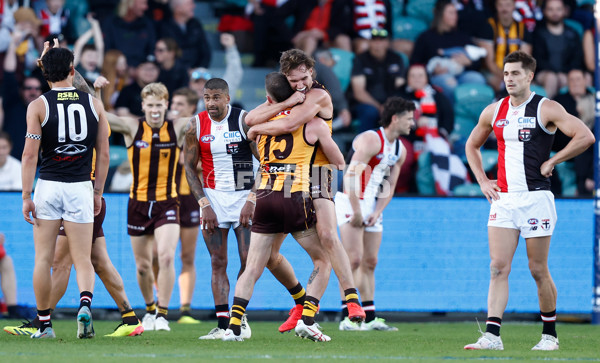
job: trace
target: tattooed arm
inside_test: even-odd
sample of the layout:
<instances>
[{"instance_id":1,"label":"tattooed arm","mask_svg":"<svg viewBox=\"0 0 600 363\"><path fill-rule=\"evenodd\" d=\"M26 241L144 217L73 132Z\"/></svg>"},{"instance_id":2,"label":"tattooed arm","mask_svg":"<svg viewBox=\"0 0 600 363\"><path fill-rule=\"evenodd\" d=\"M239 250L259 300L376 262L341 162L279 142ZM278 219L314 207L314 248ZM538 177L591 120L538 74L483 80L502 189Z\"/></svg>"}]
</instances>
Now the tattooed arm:
<instances>
[{"instance_id":1,"label":"tattooed arm","mask_svg":"<svg viewBox=\"0 0 600 363\"><path fill-rule=\"evenodd\" d=\"M204 192L200 178L197 172L197 168L200 157L199 143L197 137L197 128L195 117L190 119L186 128L183 146L184 158L184 165L186 177L191 191L201 207L202 227L207 230L211 235L218 226L216 215L209 201Z\"/></svg>"},{"instance_id":2,"label":"tattooed arm","mask_svg":"<svg viewBox=\"0 0 600 363\"><path fill-rule=\"evenodd\" d=\"M89 86L87 82L76 69L75 72L73 80L73 86L77 89L81 91L86 92L94 96L96 95L95 90Z\"/></svg>"}]
</instances>

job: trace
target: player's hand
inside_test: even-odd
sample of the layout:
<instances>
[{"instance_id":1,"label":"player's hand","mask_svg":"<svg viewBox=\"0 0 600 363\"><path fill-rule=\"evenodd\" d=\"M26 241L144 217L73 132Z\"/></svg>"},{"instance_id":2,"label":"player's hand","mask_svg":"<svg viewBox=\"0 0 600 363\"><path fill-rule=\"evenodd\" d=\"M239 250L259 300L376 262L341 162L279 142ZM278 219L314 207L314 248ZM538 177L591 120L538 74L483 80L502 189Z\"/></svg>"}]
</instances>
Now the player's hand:
<instances>
[{"instance_id":1,"label":"player's hand","mask_svg":"<svg viewBox=\"0 0 600 363\"><path fill-rule=\"evenodd\" d=\"M284 101L287 108L290 108L298 104L303 103L306 97L307 96L303 93L298 91L296 91L285 101Z\"/></svg>"},{"instance_id":2,"label":"player's hand","mask_svg":"<svg viewBox=\"0 0 600 363\"><path fill-rule=\"evenodd\" d=\"M241 211L239 220L241 225L245 228L246 228L250 227L250 223L253 217L253 216L255 209L255 204L249 201L246 201Z\"/></svg>"},{"instance_id":3,"label":"player's hand","mask_svg":"<svg viewBox=\"0 0 600 363\"><path fill-rule=\"evenodd\" d=\"M33 225L35 224L36 213L35 210L35 206L34 202L30 199L24 199L23 202L23 215L25 220L29 223Z\"/></svg>"},{"instance_id":4,"label":"player's hand","mask_svg":"<svg viewBox=\"0 0 600 363\"><path fill-rule=\"evenodd\" d=\"M215 229L217 228L218 224L217 218L215 213L211 205L204 207L201 212L202 218L202 228L208 232L210 234L214 233Z\"/></svg>"},{"instance_id":5,"label":"player's hand","mask_svg":"<svg viewBox=\"0 0 600 363\"><path fill-rule=\"evenodd\" d=\"M94 85L94 89L101 89L108 85L110 83L107 78L106 78L103 76L99 76L94 82L93 87Z\"/></svg>"},{"instance_id":6,"label":"player's hand","mask_svg":"<svg viewBox=\"0 0 600 363\"><path fill-rule=\"evenodd\" d=\"M367 217L364 222L364 225L367 227L374 226L378 219L380 215L380 213L374 212L367 216Z\"/></svg>"},{"instance_id":7,"label":"player's hand","mask_svg":"<svg viewBox=\"0 0 600 363\"><path fill-rule=\"evenodd\" d=\"M361 213L354 213L349 221L350 225L356 228L360 228L364 227L364 221Z\"/></svg>"},{"instance_id":8,"label":"player's hand","mask_svg":"<svg viewBox=\"0 0 600 363\"><path fill-rule=\"evenodd\" d=\"M258 135L258 133L256 132L254 127L251 127L248 131L247 136L248 140L256 141L256 139Z\"/></svg>"},{"instance_id":9,"label":"player's hand","mask_svg":"<svg viewBox=\"0 0 600 363\"><path fill-rule=\"evenodd\" d=\"M498 193L500 189L497 184L497 180L487 180L480 183L480 187L482 192L488 201L488 202L492 203L493 200L498 200L500 199Z\"/></svg>"},{"instance_id":10,"label":"player's hand","mask_svg":"<svg viewBox=\"0 0 600 363\"><path fill-rule=\"evenodd\" d=\"M102 195L100 194L96 194L95 192L94 197L94 216L96 216L100 214L102 205Z\"/></svg>"},{"instance_id":11,"label":"player's hand","mask_svg":"<svg viewBox=\"0 0 600 363\"><path fill-rule=\"evenodd\" d=\"M542 165L541 164L540 171L543 176L548 178L548 177L552 176L552 173L554 169L554 165L550 160L546 160Z\"/></svg>"}]
</instances>

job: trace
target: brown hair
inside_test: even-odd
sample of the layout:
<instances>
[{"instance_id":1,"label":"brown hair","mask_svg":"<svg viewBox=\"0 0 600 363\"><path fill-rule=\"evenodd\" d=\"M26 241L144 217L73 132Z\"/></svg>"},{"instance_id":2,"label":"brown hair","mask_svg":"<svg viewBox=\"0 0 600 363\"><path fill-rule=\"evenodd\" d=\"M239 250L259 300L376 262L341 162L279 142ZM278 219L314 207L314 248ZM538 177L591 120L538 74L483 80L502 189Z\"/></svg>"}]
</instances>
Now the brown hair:
<instances>
[{"instance_id":1,"label":"brown hair","mask_svg":"<svg viewBox=\"0 0 600 363\"><path fill-rule=\"evenodd\" d=\"M401 114L405 112L415 111L416 107L414 102L400 97L391 97L386 100L384 104L380 122L384 128L390 125L392 117L397 114Z\"/></svg>"},{"instance_id":2,"label":"brown hair","mask_svg":"<svg viewBox=\"0 0 600 363\"><path fill-rule=\"evenodd\" d=\"M112 49L105 52L101 73L110 83L102 90L102 99L105 109L110 110L114 108L111 102L112 95L117 91L120 91L125 85L127 78L118 76L116 67L119 57L123 56L126 60L126 58L120 50Z\"/></svg>"},{"instance_id":3,"label":"brown hair","mask_svg":"<svg viewBox=\"0 0 600 363\"><path fill-rule=\"evenodd\" d=\"M268 95L273 98L274 101L278 103L284 101L290 97L294 92L286 78L282 73L278 72L273 72L268 74L265 78L265 88Z\"/></svg>"},{"instance_id":4,"label":"brown hair","mask_svg":"<svg viewBox=\"0 0 600 363\"><path fill-rule=\"evenodd\" d=\"M516 63L521 62L523 69L528 70L532 72L535 72L537 64L536 59L521 50L517 50L507 55L504 59L504 64L511 63Z\"/></svg>"},{"instance_id":5,"label":"brown hair","mask_svg":"<svg viewBox=\"0 0 600 363\"><path fill-rule=\"evenodd\" d=\"M196 106L199 100L199 97L197 93L193 90L187 87L183 87L178 89L174 91L172 96L183 96L186 98L186 102L190 105Z\"/></svg>"},{"instance_id":6,"label":"brown hair","mask_svg":"<svg viewBox=\"0 0 600 363\"><path fill-rule=\"evenodd\" d=\"M280 72L287 75L293 70L303 65L308 69L314 68L315 62L313 58L309 55L303 51L299 49L291 49L282 53L279 63L280 63Z\"/></svg>"}]
</instances>

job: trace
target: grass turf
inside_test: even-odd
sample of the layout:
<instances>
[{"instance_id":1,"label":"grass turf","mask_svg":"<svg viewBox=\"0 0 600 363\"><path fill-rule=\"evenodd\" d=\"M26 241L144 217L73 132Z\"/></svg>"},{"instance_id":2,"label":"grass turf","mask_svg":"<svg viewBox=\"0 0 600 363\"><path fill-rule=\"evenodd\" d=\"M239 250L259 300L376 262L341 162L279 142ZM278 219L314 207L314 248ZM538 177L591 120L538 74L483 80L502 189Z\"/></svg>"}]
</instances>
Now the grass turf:
<instances>
[{"instance_id":1,"label":"grass turf","mask_svg":"<svg viewBox=\"0 0 600 363\"><path fill-rule=\"evenodd\" d=\"M278 322L251 322L252 338L243 342L199 341L198 336L205 334L214 326L216 322L204 322L199 325L184 325L171 322L171 332L146 332L140 337L110 338L102 336L111 332L119 322L94 321L96 336L93 340L80 340L76 338L76 323L74 319L53 321L57 339L33 340L23 336L14 336L0 331L0 362L32 361L57 362L85 361L90 362L117 362L180 361L209 362L222 360L239 361L296 361L319 360L323 361L340 360L362 362L367 360L423 362L489 360L528 361L585 361L600 362L600 328L592 325L568 324L557 324L561 346L560 351L550 352L534 352L529 349L540 340L541 324L504 323L502 330L505 351L465 351L462 346L476 341L479 336L476 323L400 323L392 324L400 329L396 332L342 332L337 330L337 323L321 323L326 333L332 337L332 341L327 343L317 343L295 337L292 333L281 334L277 332ZM13 320L0 320L2 326L21 323Z\"/></svg>"}]
</instances>

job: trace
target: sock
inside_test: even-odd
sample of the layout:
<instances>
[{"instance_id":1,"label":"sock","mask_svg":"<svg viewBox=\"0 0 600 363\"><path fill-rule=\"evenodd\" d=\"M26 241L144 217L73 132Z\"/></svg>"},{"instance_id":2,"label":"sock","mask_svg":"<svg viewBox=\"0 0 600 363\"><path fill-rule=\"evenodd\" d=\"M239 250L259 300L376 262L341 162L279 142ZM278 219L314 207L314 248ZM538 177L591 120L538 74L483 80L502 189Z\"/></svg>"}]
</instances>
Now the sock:
<instances>
[{"instance_id":1,"label":"sock","mask_svg":"<svg viewBox=\"0 0 600 363\"><path fill-rule=\"evenodd\" d=\"M161 307L159 304L158 309L158 311L157 318L162 317L166 319L168 314L168 307Z\"/></svg>"},{"instance_id":2,"label":"sock","mask_svg":"<svg viewBox=\"0 0 600 363\"><path fill-rule=\"evenodd\" d=\"M488 332L496 336L500 336L500 332L501 324L502 319L498 317L488 317L486 321L486 332Z\"/></svg>"},{"instance_id":3,"label":"sock","mask_svg":"<svg viewBox=\"0 0 600 363\"><path fill-rule=\"evenodd\" d=\"M235 335L238 336L241 334L241 319L245 311L249 301L238 297L234 297L232 308L231 315L228 328L232 330Z\"/></svg>"},{"instance_id":4,"label":"sock","mask_svg":"<svg viewBox=\"0 0 600 363\"><path fill-rule=\"evenodd\" d=\"M363 301L362 303L363 311L364 309L366 315L365 322L366 323L373 321L375 318L375 308L374 301Z\"/></svg>"},{"instance_id":5,"label":"sock","mask_svg":"<svg viewBox=\"0 0 600 363\"><path fill-rule=\"evenodd\" d=\"M304 304L304 308L302 314L302 321L307 325L314 325L314 317L318 310L319 300L311 296L306 296Z\"/></svg>"},{"instance_id":6,"label":"sock","mask_svg":"<svg viewBox=\"0 0 600 363\"><path fill-rule=\"evenodd\" d=\"M224 330L228 328L230 318L229 313L229 308L228 304L223 304L221 305L215 305L216 316L218 321L218 328L223 329L225 329Z\"/></svg>"},{"instance_id":7,"label":"sock","mask_svg":"<svg viewBox=\"0 0 600 363\"><path fill-rule=\"evenodd\" d=\"M557 337L556 328L556 310L554 310L550 312L541 312L541 318L543 322L543 329L542 334L550 335L556 338Z\"/></svg>"},{"instance_id":8,"label":"sock","mask_svg":"<svg viewBox=\"0 0 600 363\"><path fill-rule=\"evenodd\" d=\"M41 327L41 323L39 317L39 315L36 315L36 316L32 322L31 323L33 326L39 329ZM51 315L52 309L49 309Z\"/></svg>"},{"instance_id":9,"label":"sock","mask_svg":"<svg viewBox=\"0 0 600 363\"><path fill-rule=\"evenodd\" d=\"M344 320L348 315L348 311L347 307L346 300L342 300L341 303L342 316L342 320Z\"/></svg>"},{"instance_id":10,"label":"sock","mask_svg":"<svg viewBox=\"0 0 600 363\"><path fill-rule=\"evenodd\" d=\"M359 304L358 295L357 291L355 288L352 288L344 290L345 300L348 303L352 303Z\"/></svg>"},{"instance_id":11,"label":"sock","mask_svg":"<svg viewBox=\"0 0 600 363\"><path fill-rule=\"evenodd\" d=\"M153 315L157 314L156 313L156 304L153 300L153 302L149 304L146 304L146 313Z\"/></svg>"},{"instance_id":12,"label":"sock","mask_svg":"<svg viewBox=\"0 0 600 363\"><path fill-rule=\"evenodd\" d=\"M288 290L294 300L295 304L298 305L303 305L306 297L306 293L304 289L300 283L299 282L296 286Z\"/></svg>"},{"instance_id":13,"label":"sock","mask_svg":"<svg viewBox=\"0 0 600 363\"><path fill-rule=\"evenodd\" d=\"M89 308L91 308L91 304L93 295L91 292L87 291L84 291L80 293L80 307L78 308L81 308L85 306Z\"/></svg>"},{"instance_id":14,"label":"sock","mask_svg":"<svg viewBox=\"0 0 600 363\"><path fill-rule=\"evenodd\" d=\"M139 321L133 309L128 309L130 310L126 310L121 313L122 321L124 324L131 325L136 325L140 322Z\"/></svg>"},{"instance_id":15,"label":"sock","mask_svg":"<svg viewBox=\"0 0 600 363\"><path fill-rule=\"evenodd\" d=\"M191 309L190 304L182 304L180 308L180 312L181 316L191 316L190 311Z\"/></svg>"},{"instance_id":16,"label":"sock","mask_svg":"<svg viewBox=\"0 0 600 363\"><path fill-rule=\"evenodd\" d=\"M37 310L37 314L39 319L40 325L38 329L41 331L45 330L48 327L52 327L52 325L50 313L50 309L46 309L44 310Z\"/></svg>"}]
</instances>

